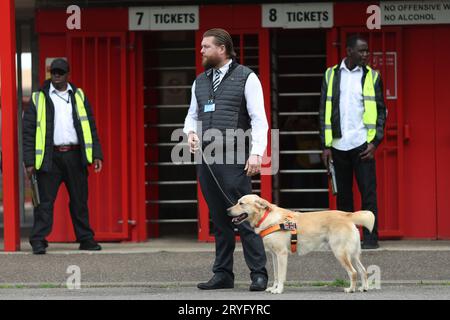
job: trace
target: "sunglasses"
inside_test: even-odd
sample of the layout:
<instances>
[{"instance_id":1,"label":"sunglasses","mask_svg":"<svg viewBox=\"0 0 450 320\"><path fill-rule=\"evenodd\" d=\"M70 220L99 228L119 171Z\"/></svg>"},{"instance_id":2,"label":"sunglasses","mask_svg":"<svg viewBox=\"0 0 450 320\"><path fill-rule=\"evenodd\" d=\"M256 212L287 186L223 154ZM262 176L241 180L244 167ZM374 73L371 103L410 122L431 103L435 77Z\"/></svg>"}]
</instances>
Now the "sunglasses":
<instances>
[{"instance_id":1,"label":"sunglasses","mask_svg":"<svg viewBox=\"0 0 450 320\"><path fill-rule=\"evenodd\" d=\"M51 74L54 75L58 75L62 76L66 74L66 72L60 69L53 69L52 71L51 69Z\"/></svg>"}]
</instances>

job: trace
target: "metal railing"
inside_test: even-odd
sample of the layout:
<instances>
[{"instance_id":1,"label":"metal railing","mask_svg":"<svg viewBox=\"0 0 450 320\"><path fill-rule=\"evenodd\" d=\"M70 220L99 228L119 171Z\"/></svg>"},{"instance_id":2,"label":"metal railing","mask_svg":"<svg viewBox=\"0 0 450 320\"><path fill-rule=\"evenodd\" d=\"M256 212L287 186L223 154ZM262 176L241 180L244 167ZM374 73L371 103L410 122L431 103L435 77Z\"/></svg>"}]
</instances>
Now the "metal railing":
<instances>
[{"instance_id":1,"label":"metal railing","mask_svg":"<svg viewBox=\"0 0 450 320\"><path fill-rule=\"evenodd\" d=\"M290 34L282 31L275 31L272 36L272 44L271 69L276 73L272 77L272 127L280 130L280 169L273 179L274 193L273 198L283 207L295 206L298 200L313 197L319 200L310 207L290 209L296 211L316 211L325 210L328 203L322 203L328 190L327 186L322 186L323 177L328 171L317 162L322 151L319 144L314 145L314 141L320 142L319 131L314 129L318 122L319 110L320 84L317 88L310 85L304 86L303 84L319 83L326 68L326 54L320 53L301 53L302 45L293 49L289 44L289 38L284 38L285 34ZM310 158L314 158L314 165L299 167L300 163L305 164ZM307 139L312 143L302 146L301 141ZM302 120L302 126L295 126L296 122ZM290 126L283 127L284 123L290 123ZM312 109L312 105L317 105L317 109ZM304 31L298 30L299 36ZM278 54L279 50L283 54ZM288 84L285 88L283 84Z\"/></svg>"},{"instance_id":2,"label":"metal railing","mask_svg":"<svg viewBox=\"0 0 450 320\"><path fill-rule=\"evenodd\" d=\"M187 94L185 99L173 100L174 99L156 101L153 105L148 104L144 106L147 112L152 111L152 117L150 121L144 124L146 135L156 135L153 139L144 144L148 154L155 150L159 156L158 158L147 159L145 163L146 169L158 173L146 179L147 192L155 192L152 194L148 194L146 202L149 210L154 210L159 212L152 212L152 218L146 222L156 224L189 223L197 222L196 211L197 199L195 198L197 187L194 162L190 161L174 163L170 161L170 149L180 143L171 141L170 131L184 127L184 118L190 105ZM147 82L146 89L151 90L157 95L170 96L171 90L187 91L191 89L191 84L194 78L188 79L196 74L195 59L190 60L191 53L195 52L194 37L192 43L186 44L185 42L176 47L176 42L166 42L158 47L152 46L147 52L151 55L163 56L168 54L184 57L179 59L165 59L165 65L150 65L158 59L149 60L150 64L144 69L150 71L154 81ZM172 71L187 73L186 79L179 84L174 85L166 79L177 76ZM172 215L171 209L178 210L178 215ZM179 176L177 170L181 170L182 176ZM158 118L154 119L155 113Z\"/></svg>"}]
</instances>

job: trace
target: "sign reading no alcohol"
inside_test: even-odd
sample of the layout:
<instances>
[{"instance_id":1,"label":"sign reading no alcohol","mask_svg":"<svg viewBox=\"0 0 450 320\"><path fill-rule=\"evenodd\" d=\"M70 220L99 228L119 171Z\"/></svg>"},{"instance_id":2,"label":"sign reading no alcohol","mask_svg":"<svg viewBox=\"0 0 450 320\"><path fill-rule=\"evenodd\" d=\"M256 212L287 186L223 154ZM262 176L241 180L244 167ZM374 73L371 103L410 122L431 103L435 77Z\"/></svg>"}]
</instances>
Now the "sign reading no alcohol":
<instances>
[{"instance_id":1,"label":"sign reading no alcohol","mask_svg":"<svg viewBox=\"0 0 450 320\"><path fill-rule=\"evenodd\" d=\"M382 21L382 25L397 25L420 24L445 24L450 23L450 0L441 0L437 1L409 1L405 2L391 1L380 1Z\"/></svg>"}]
</instances>

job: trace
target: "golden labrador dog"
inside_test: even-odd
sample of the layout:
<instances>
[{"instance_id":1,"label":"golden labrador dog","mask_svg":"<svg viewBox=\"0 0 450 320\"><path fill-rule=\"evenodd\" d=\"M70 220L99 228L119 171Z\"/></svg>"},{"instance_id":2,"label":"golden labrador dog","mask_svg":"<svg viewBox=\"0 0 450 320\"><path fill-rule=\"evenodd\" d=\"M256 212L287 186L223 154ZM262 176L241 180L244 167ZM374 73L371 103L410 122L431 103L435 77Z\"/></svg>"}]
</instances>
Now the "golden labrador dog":
<instances>
[{"instance_id":1,"label":"golden labrador dog","mask_svg":"<svg viewBox=\"0 0 450 320\"><path fill-rule=\"evenodd\" d=\"M297 246L298 255L303 255L314 250L330 248L338 260L348 273L350 280L350 287L345 289L345 293L356 292L357 270L361 276L362 285L358 290L363 292L369 289L367 273L360 260L361 250L359 230L355 227L361 225L372 231L375 219L373 213L369 211L360 211L351 213L334 210L304 213L287 210L270 203L256 195L246 195L239 199L236 205L228 209L228 215L232 217L233 223L239 224L247 220L256 233L260 234L271 227L284 224L288 221L287 229L280 230L269 234L263 237L263 242L272 254L274 269L274 282L272 287L268 287L266 291L276 294L283 292L287 269L287 262L288 254L291 250L291 230L296 229L298 239ZM356 271L352 263L356 266Z\"/></svg>"}]
</instances>

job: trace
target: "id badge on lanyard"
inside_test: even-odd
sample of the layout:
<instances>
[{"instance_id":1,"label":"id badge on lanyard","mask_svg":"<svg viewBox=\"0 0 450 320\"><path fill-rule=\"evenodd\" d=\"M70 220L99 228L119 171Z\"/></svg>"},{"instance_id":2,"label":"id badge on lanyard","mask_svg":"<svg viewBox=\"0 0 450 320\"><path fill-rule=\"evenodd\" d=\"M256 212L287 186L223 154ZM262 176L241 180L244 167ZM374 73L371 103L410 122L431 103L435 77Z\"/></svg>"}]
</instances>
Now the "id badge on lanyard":
<instances>
[{"instance_id":1,"label":"id badge on lanyard","mask_svg":"<svg viewBox=\"0 0 450 320\"><path fill-rule=\"evenodd\" d=\"M211 82L210 92L210 96L207 102L204 106L204 111L205 113L210 112L214 112L215 110L215 95L213 85Z\"/></svg>"},{"instance_id":2,"label":"id badge on lanyard","mask_svg":"<svg viewBox=\"0 0 450 320\"><path fill-rule=\"evenodd\" d=\"M207 103L207 104L204 105L204 110L205 114L207 112L214 112L215 110L215 106L214 99L209 99Z\"/></svg>"}]
</instances>

